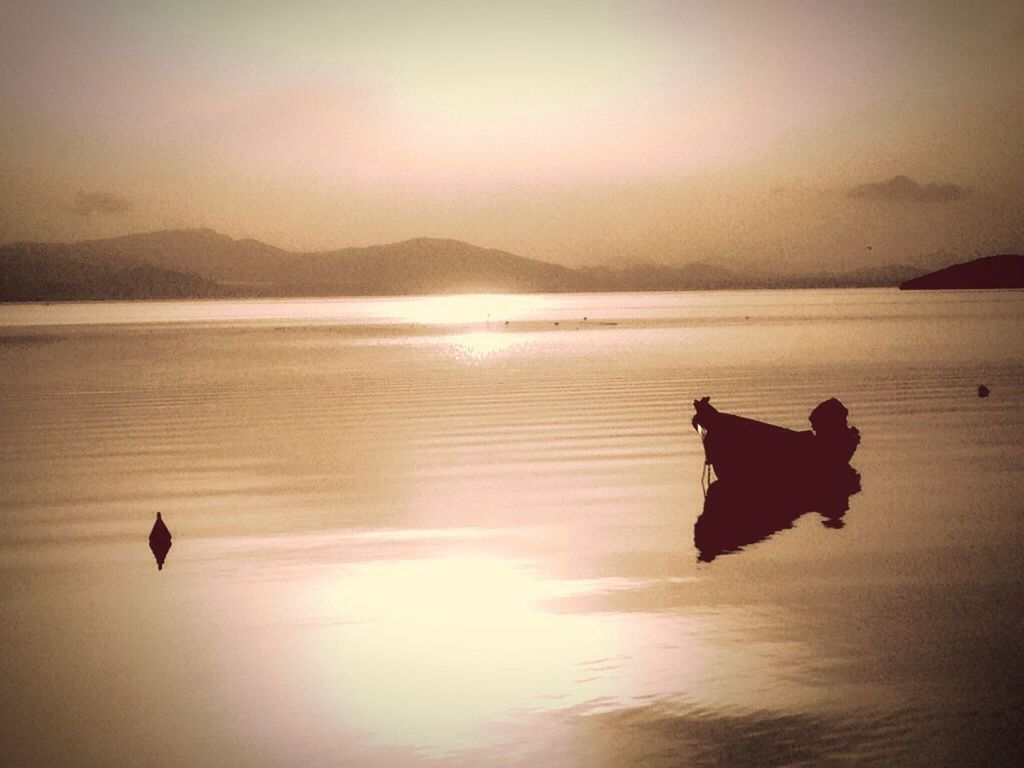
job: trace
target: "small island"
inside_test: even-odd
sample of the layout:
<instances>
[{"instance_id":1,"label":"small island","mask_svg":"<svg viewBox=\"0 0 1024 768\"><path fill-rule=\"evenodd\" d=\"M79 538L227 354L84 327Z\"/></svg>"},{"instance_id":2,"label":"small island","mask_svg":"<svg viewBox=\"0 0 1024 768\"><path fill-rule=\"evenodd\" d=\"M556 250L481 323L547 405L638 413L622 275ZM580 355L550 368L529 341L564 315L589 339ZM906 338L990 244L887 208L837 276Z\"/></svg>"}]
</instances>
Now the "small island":
<instances>
[{"instance_id":1,"label":"small island","mask_svg":"<svg viewBox=\"0 0 1024 768\"><path fill-rule=\"evenodd\" d=\"M900 284L900 290L1003 289L1015 289L1024 288L1024 255L1012 254L1005 254L981 258L953 265L906 281Z\"/></svg>"}]
</instances>

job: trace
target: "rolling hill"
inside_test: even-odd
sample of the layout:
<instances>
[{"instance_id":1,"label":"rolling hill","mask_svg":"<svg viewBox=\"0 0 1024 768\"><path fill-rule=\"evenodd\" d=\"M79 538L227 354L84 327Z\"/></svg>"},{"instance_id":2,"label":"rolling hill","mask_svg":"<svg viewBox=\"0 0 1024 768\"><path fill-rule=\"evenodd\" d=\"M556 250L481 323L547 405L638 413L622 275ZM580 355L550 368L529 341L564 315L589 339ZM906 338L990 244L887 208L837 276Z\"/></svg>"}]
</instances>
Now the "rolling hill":
<instances>
[{"instance_id":1,"label":"rolling hill","mask_svg":"<svg viewBox=\"0 0 1024 768\"><path fill-rule=\"evenodd\" d=\"M447 292L533 292L578 290L584 285L579 274L567 268L453 240L423 238L389 245L310 253L293 253L253 240L237 240L210 230L176 230L65 244L17 243L0 247L0 266L6 278L0 284L0 301L78 298L175 298L192 288L198 296L309 296L423 294ZM129 278L146 274L138 270L149 270L150 283ZM110 296L104 295L104 281L110 281Z\"/></svg>"},{"instance_id":2,"label":"rolling hill","mask_svg":"<svg viewBox=\"0 0 1024 768\"><path fill-rule=\"evenodd\" d=\"M741 275L716 265L693 263L676 267L653 264L630 265L622 268L594 267L575 269L449 239L421 238L385 245L317 252L291 252L251 239L238 240L208 229L162 231L71 243L16 243L0 246L0 301L384 295L405 295L478 292L539 292L704 290L737 288L894 286L919 272L912 267L896 266L854 272L793 277Z\"/></svg>"},{"instance_id":3,"label":"rolling hill","mask_svg":"<svg viewBox=\"0 0 1024 768\"><path fill-rule=\"evenodd\" d=\"M65 256L37 252L32 249L9 250L0 247L0 301L43 301L211 298L225 296L225 291L216 283L193 274L176 272L140 262L118 266L85 261Z\"/></svg>"}]
</instances>

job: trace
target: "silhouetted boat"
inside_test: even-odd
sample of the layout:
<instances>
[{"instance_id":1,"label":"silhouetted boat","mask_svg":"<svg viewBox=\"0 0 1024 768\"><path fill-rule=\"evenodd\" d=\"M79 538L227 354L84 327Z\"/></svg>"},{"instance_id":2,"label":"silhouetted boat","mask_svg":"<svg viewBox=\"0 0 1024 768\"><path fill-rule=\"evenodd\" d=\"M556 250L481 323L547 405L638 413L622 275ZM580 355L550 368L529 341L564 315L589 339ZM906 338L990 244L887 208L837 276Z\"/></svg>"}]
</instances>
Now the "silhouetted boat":
<instances>
[{"instance_id":1,"label":"silhouetted boat","mask_svg":"<svg viewBox=\"0 0 1024 768\"><path fill-rule=\"evenodd\" d=\"M172 545L172 535L163 520L159 512L149 535L149 545L158 565L158 570L162 570L163 565L167 554Z\"/></svg>"},{"instance_id":2,"label":"silhouetted boat","mask_svg":"<svg viewBox=\"0 0 1024 768\"><path fill-rule=\"evenodd\" d=\"M783 484L773 483L769 485L743 480L717 480L711 484L705 498L703 510L694 527L694 541L699 561L710 562L720 555L736 551L766 539L778 532L792 527L796 520L807 513L816 512L822 515L824 527L843 528L843 518L849 507L849 498L860 491L860 476L849 465L829 476Z\"/></svg>"},{"instance_id":3,"label":"silhouetted boat","mask_svg":"<svg viewBox=\"0 0 1024 768\"><path fill-rule=\"evenodd\" d=\"M812 430L797 431L719 411L705 397L694 401L695 413L693 424L700 435L704 446L706 463L712 466L718 478L747 478L772 484L789 482L811 474L820 476L841 473L848 468L848 464L860 441L859 430L846 424L848 411L840 401L834 398L822 402L809 414Z\"/></svg>"}]
</instances>

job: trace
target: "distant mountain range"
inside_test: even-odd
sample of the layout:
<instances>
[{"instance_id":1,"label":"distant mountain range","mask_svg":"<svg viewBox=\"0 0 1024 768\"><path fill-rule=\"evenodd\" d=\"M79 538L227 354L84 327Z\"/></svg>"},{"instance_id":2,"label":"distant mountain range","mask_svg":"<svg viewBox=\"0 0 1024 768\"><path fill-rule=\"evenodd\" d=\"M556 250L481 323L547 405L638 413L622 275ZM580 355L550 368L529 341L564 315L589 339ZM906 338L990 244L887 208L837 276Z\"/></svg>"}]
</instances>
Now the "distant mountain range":
<instances>
[{"instance_id":1,"label":"distant mountain range","mask_svg":"<svg viewBox=\"0 0 1024 768\"><path fill-rule=\"evenodd\" d=\"M995 289L1024 288L1024 255L1005 254L976 259L968 262L953 265L903 282L899 287L903 290L970 289Z\"/></svg>"},{"instance_id":2,"label":"distant mountain range","mask_svg":"<svg viewBox=\"0 0 1024 768\"><path fill-rule=\"evenodd\" d=\"M570 268L454 240L422 238L387 245L306 253L286 251L252 239L237 240L208 229L163 231L72 243L16 243L0 246L0 301L52 301L69 300L382 295L405 295L478 292L554 292L696 290L754 288L895 286L921 274L922 270L902 265L844 273L791 277L741 275L724 268L698 263L675 267L647 264L620 268Z\"/></svg>"}]
</instances>

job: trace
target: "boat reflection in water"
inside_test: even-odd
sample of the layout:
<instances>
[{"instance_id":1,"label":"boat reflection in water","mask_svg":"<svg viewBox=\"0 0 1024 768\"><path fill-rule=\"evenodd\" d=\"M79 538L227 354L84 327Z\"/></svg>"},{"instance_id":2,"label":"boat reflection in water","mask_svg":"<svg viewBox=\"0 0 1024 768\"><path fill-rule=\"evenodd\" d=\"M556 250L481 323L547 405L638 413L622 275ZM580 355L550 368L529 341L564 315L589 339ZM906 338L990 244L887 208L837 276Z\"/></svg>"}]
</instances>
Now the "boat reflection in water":
<instances>
[{"instance_id":1,"label":"boat reflection in water","mask_svg":"<svg viewBox=\"0 0 1024 768\"><path fill-rule=\"evenodd\" d=\"M844 525L843 517L849 508L849 498L860 491L860 475L847 465L840 471L813 480L779 483L751 483L740 480L717 480L710 485L705 498L703 510L694 527L694 540L699 562L710 562L720 555L730 553L766 539L778 532L789 528L804 514L816 512L822 516L824 527L839 529Z\"/></svg>"}]
</instances>

